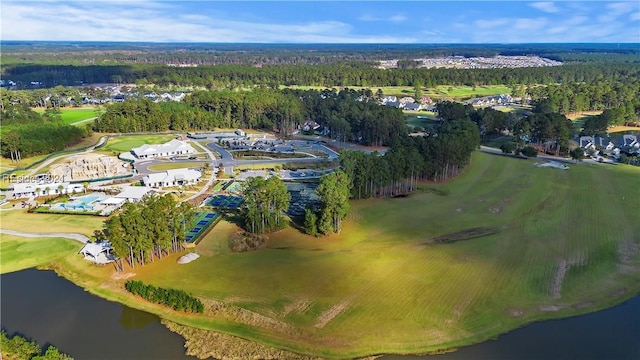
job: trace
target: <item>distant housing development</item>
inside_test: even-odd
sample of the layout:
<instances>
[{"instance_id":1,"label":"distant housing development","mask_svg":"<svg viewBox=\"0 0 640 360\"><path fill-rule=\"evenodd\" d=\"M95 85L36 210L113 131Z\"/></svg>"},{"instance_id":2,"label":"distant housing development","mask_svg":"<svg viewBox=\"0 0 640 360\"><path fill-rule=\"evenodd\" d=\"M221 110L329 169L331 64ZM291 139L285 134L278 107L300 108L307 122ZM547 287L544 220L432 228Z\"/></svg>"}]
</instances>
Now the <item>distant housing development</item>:
<instances>
[{"instance_id":1,"label":"distant housing development","mask_svg":"<svg viewBox=\"0 0 640 360\"><path fill-rule=\"evenodd\" d=\"M416 67L423 68L447 68L470 69L507 68L535 67L556 66L562 65L562 62L536 56L506 56L484 57L474 57L450 56L441 58L434 58L412 59L418 63ZM386 69L398 67L398 59L384 60L380 61L378 68Z\"/></svg>"},{"instance_id":2,"label":"distant housing development","mask_svg":"<svg viewBox=\"0 0 640 360\"><path fill-rule=\"evenodd\" d=\"M194 148L184 141L174 139L164 144L149 145L145 144L131 150L135 157L141 159L149 159L159 157L192 154L196 152Z\"/></svg>"},{"instance_id":3,"label":"distant housing development","mask_svg":"<svg viewBox=\"0 0 640 360\"><path fill-rule=\"evenodd\" d=\"M202 174L200 171L189 169L172 169L164 172L156 173L152 173L144 177L143 180L144 185L148 187L160 188L164 187L186 185L194 184L201 178Z\"/></svg>"}]
</instances>

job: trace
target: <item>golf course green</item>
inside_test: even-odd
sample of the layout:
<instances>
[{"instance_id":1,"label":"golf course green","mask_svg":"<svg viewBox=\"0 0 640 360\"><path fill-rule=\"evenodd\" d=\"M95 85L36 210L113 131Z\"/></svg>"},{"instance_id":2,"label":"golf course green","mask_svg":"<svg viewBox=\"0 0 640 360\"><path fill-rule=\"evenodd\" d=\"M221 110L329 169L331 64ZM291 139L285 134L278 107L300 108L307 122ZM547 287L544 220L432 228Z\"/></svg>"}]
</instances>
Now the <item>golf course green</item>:
<instances>
[{"instance_id":1,"label":"golf course green","mask_svg":"<svg viewBox=\"0 0 640 360\"><path fill-rule=\"evenodd\" d=\"M184 266L176 263L177 254L113 277L113 269L97 268L82 262L75 253L50 265L61 274L97 295L149 312L184 325L222 332L267 345L313 356L341 358L387 353L421 353L444 350L480 342L537 320L571 316L611 306L640 292L640 200L640 168L624 165L576 164L565 170L533 166L538 159L523 160L475 152L471 164L462 175L445 184L423 183L415 194L405 198L352 201L350 213L340 234L317 239L303 234L293 227L271 234L267 246L254 252L232 253L226 245L238 226L224 220L195 247L201 258ZM131 296L121 288L127 277L160 287L182 289L204 300L205 315L185 315ZM187 341L203 351L223 345L204 342L187 335ZM36 221L39 215L24 214Z\"/></svg>"}]
</instances>

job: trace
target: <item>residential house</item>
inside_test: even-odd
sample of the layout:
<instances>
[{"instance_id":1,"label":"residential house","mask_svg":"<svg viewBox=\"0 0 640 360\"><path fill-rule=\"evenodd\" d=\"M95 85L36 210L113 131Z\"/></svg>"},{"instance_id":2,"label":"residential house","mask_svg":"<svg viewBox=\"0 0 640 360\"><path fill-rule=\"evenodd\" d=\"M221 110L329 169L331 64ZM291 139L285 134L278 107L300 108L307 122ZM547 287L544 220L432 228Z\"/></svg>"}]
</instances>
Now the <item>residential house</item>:
<instances>
[{"instance_id":1,"label":"residential house","mask_svg":"<svg viewBox=\"0 0 640 360\"><path fill-rule=\"evenodd\" d=\"M400 102L386 102L385 104L386 106L390 106L398 108L403 108L404 106L404 104Z\"/></svg>"},{"instance_id":2,"label":"residential house","mask_svg":"<svg viewBox=\"0 0 640 360\"><path fill-rule=\"evenodd\" d=\"M595 150L599 150L603 152L610 152L614 150L614 144L608 139L598 136L581 136L578 140L579 147L585 150L585 155L589 149Z\"/></svg>"},{"instance_id":3,"label":"residential house","mask_svg":"<svg viewBox=\"0 0 640 360\"><path fill-rule=\"evenodd\" d=\"M407 104L411 103L415 103L415 99L412 97L404 97L400 99L399 102L406 105Z\"/></svg>"},{"instance_id":4,"label":"residential house","mask_svg":"<svg viewBox=\"0 0 640 360\"><path fill-rule=\"evenodd\" d=\"M143 178L143 182L145 186L150 187L159 188L173 186L178 186L195 184L201 178L202 174L200 171L189 169L172 169L164 172L156 173L151 173Z\"/></svg>"},{"instance_id":5,"label":"residential house","mask_svg":"<svg viewBox=\"0 0 640 360\"><path fill-rule=\"evenodd\" d=\"M164 144L152 144L154 145L145 144L139 147L131 149L131 151L136 158L141 159L149 159L158 157L162 157L192 154L196 152L192 146L181 140L174 139Z\"/></svg>"},{"instance_id":6,"label":"residential house","mask_svg":"<svg viewBox=\"0 0 640 360\"><path fill-rule=\"evenodd\" d=\"M302 126L302 130L306 132L309 131L314 131L320 128L320 125L314 121L312 120L306 120Z\"/></svg>"},{"instance_id":7,"label":"residential house","mask_svg":"<svg viewBox=\"0 0 640 360\"><path fill-rule=\"evenodd\" d=\"M431 98L428 96L421 96L420 101L423 105L430 104L433 102Z\"/></svg>"},{"instance_id":8,"label":"residential house","mask_svg":"<svg viewBox=\"0 0 640 360\"><path fill-rule=\"evenodd\" d=\"M396 102L398 101L396 96L384 96L381 101L382 101L382 104L386 104L385 105L390 102Z\"/></svg>"},{"instance_id":9,"label":"residential house","mask_svg":"<svg viewBox=\"0 0 640 360\"><path fill-rule=\"evenodd\" d=\"M417 111L421 109L422 108L421 104L417 103L409 103L404 105L404 110Z\"/></svg>"}]
</instances>

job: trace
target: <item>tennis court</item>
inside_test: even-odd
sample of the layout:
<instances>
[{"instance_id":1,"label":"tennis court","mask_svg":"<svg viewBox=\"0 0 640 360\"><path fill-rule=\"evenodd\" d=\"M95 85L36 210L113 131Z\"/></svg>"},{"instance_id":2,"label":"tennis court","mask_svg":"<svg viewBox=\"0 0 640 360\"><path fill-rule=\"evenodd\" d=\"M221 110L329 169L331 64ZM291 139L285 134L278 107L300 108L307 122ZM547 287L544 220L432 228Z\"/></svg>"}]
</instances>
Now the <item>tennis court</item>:
<instances>
[{"instance_id":1,"label":"tennis court","mask_svg":"<svg viewBox=\"0 0 640 360\"><path fill-rule=\"evenodd\" d=\"M216 221L220 216L220 214L213 212L197 212L196 217L192 225L189 230L185 232L185 241L189 243L195 242L213 225L215 225Z\"/></svg>"},{"instance_id":2,"label":"tennis court","mask_svg":"<svg viewBox=\"0 0 640 360\"><path fill-rule=\"evenodd\" d=\"M222 209L236 209L240 207L243 201L243 197L239 196L231 195L215 195L209 199L206 203L209 206Z\"/></svg>"}]
</instances>

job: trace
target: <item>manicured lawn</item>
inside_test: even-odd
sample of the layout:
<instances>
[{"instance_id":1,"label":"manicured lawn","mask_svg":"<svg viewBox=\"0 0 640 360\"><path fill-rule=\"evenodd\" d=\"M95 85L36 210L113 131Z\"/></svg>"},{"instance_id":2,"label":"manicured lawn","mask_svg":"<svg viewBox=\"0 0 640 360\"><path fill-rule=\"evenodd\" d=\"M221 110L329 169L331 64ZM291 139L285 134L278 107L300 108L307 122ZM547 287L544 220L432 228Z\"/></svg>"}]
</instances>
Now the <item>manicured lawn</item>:
<instances>
[{"instance_id":1,"label":"manicured lawn","mask_svg":"<svg viewBox=\"0 0 640 360\"><path fill-rule=\"evenodd\" d=\"M640 168L627 166L570 165L570 171L535 167L533 161L476 153L470 167L460 176L445 184L421 184L421 191L407 198L353 201L341 234L322 238L309 237L292 228L271 234L265 249L237 254L228 251L228 239L238 227L224 220L195 247L201 258L184 266L176 264L177 254L132 271L134 278L157 286L182 289L199 297L225 303L203 316L180 314L129 296L120 287L125 280L113 281L107 268L88 267L75 258L61 260L56 269L96 294L192 326L221 331L282 348L323 357L353 357L390 352L420 353L482 341L535 320L569 316L610 306L640 292L640 225L636 215L640 210L640 189L636 185ZM491 235L445 244L431 244L433 238L477 228L493 228ZM7 222L3 214L2 224L25 228L27 223L13 224L21 218L13 215ZM67 232L80 224L65 218ZM42 224L51 222L58 230L63 224L42 218Z\"/></svg>"},{"instance_id":2,"label":"manicured lawn","mask_svg":"<svg viewBox=\"0 0 640 360\"><path fill-rule=\"evenodd\" d=\"M82 107L80 108L65 108L61 109L61 117L65 124L73 124L80 121L96 117L105 112L102 110L97 110L93 107ZM35 109L35 111L40 113L44 113L44 109Z\"/></svg>"},{"instance_id":3,"label":"manicured lawn","mask_svg":"<svg viewBox=\"0 0 640 360\"><path fill-rule=\"evenodd\" d=\"M0 241L0 252L2 255L0 265L0 273L4 274L28 268L46 264L71 254L75 254L81 249L82 244L76 241L63 238L31 238L8 235L3 234Z\"/></svg>"},{"instance_id":4,"label":"manicured lawn","mask_svg":"<svg viewBox=\"0 0 640 360\"><path fill-rule=\"evenodd\" d=\"M9 229L18 231L50 233L80 233L88 236L92 236L94 230L102 228L104 217L94 216L72 215L48 214L33 214L27 213L25 209L18 209L20 210L4 211L0 212L0 227L4 229Z\"/></svg>"},{"instance_id":5,"label":"manicured lawn","mask_svg":"<svg viewBox=\"0 0 640 360\"><path fill-rule=\"evenodd\" d=\"M423 88L423 95L429 96L433 99L448 98L446 97L457 98L466 98L502 94L510 94L512 90L509 86L497 85L478 86L474 89L470 86L453 86L441 85L433 88ZM369 89L375 94L380 88L386 96L394 95L400 97L409 96L413 97L415 94L415 88L412 86L365 87L352 86L347 86L348 88L356 90ZM313 89L320 90L326 89L326 87L320 86L286 86L290 88L305 90ZM345 87L333 87L338 90Z\"/></svg>"},{"instance_id":6,"label":"manicured lawn","mask_svg":"<svg viewBox=\"0 0 640 360\"><path fill-rule=\"evenodd\" d=\"M166 162L168 163L154 164L149 166L148 169L152 171L163 171L172 169L189 168L198 168L204 166L205 162Z\"/></svg>"},{"instance_id":7,"label":"manicured lawn","mask_svg":"<svg viewBox=\"0 0 640 360\"><path fill-rule=\"evenodd\" d=\"M159 144L167 142L176 137L170 134L160 134L158 135L133 135L113 137L109 138L106 145L98 150L100 152L111 154L115 152L118 153L130 151L133 148L138 147L144 144Z\"/></svg>"},{"instance_id":8,"label":"manicured lawn","mask_svg":"<svg viewBox=\"0 0 640 360\"><path fill-rule=\"evenodd\" d=\"M637 252L640 223L633 219L640 209L640 203L628 200L640 197L640 190L631 186L640 175L640 169L627 166L606 167L581 164L564 171L533 166L533 162L475 153L473 166L463 175L445 185L424 185L424 192L404 199L355 201L341 235L317 239L306 236L291 228L272 234L266 250L237 254L217 251L186 266L169 263L158 263L136 270L137 278L161 286L181 288L202 297L224 301L275 319L296 328L296 338L263 325L226 328L202 320L189 322L294 349L303 349L318 355L351 356L387 352L421 352L483 340L537 319L572 315L619 301L621 297L611 295L626 287L625 297L638 292L640 257ZM430 238L478 227L492 227L499 230L496 234L450 244L424 245ZM215 236L217 228L196 249L225 248L227 236ZM569 266L564 276L558 275L558 267L563 263ZM436 195L430 188L449 195Z\"/></svg>"}]
</instances>

